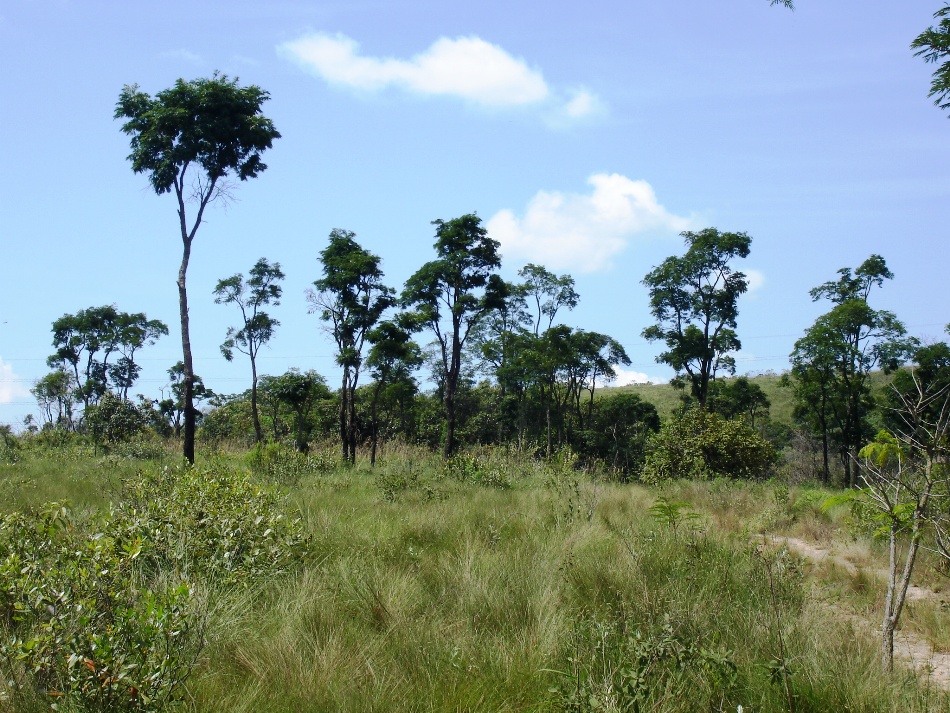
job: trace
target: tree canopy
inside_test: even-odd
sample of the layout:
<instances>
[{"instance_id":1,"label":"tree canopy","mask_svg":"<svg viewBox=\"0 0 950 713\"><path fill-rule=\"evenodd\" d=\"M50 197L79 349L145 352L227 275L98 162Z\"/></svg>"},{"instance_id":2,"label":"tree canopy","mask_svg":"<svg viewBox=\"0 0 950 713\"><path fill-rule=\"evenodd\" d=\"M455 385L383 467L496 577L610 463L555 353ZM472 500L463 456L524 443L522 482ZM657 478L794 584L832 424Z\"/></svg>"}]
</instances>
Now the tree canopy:
<instances>
[{"instance_id":1,"label":"tree canopy","mask_svg":"<svg viewBox=\"0 0 950 713\"><path fill-rule=\"evenodd\" d=\"M503 304L507 286L496 272L500 266L499 243L489 237L476 214L467 214L448 221L435 220L436 238L434 246L438 258L425 264L407 280L401 299L403 306L412 310L412 317L416 323L431 330L435 336L444 376L443 400L446 426L443 450L446 457L455 450L455 397L462 368L463 349L470 335L489 312Z\"/></svg>"},{"instance_id":2,"label":"tree canopy","mask_svg":"<svg viewBox=\"0 0 950 713\"><path fill-rule=\"evenodd\" d=\"M131 136L129 160L135 173L147 173L156 195L174 191L183 250L177 281L183 352L184 418L183 455L193 464L196 415L194 407L194 372L190 338L186 277L194 238L209 202L228 192L225 178L232 174L242 181L255 177L267 168L260 156L280 135L269 118L262 115L261 106L269 97L269 93L254 85L243 87L223 74L215 73L212 77L186 81L179 78L173 87L159 92L153 97L139 89L138 84L126 85L121 92L114 114L116 119L126 119L121 131ZM198 204L190 226L185 204L191 200Z\"/></svg>"},{"instance_id":3,"label":"tree canopy","mask_svg":"<svg viewBox=\"0 0 950 713\"><path fill-rule=\"evenodd\" d=\"M920 56L928 63L938 64L932 75L931 85L929 96L933 98L935 105L944 110L950 109L950 2L934 13L934 18L939 21L936 26L932 26L925 30L912 41L911 48L917 50L914 56Z\"/></svg>"},{"instance_id":4,"label":"tree canopy","mask_svg":"<svg viewBox=\"0 0 950 713\"><path fill-rule=\"evenodd\" d=\"M689 380L693 397L705 408L709 383L720 370L730 374L735 373L735 361L732 353L742 348L736 333L739 296L747 291L748 285L747 275L732 268L731 263L734 259L748 257L751 238L744 233L721 232L715 228L707 228L697 233L688 231L681 233L688 247L684 255L669 257L645 276L643 283L649 289L651 312L658 323L645 329L642 334L647 340L664 342L668 349L657 357L657 362L669 364L679 374L685 372Z\"/></svg>"}]
</instances>

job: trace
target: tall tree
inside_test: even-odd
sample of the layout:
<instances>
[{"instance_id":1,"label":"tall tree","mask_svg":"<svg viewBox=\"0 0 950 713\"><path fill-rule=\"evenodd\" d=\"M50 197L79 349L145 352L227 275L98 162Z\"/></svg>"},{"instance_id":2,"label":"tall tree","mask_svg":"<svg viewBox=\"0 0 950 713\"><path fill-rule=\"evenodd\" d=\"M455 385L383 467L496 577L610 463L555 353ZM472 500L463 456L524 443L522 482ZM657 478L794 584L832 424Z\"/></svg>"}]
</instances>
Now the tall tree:
<instances>
[{"instance_id":1,"label":"tall tree","mask_svg":"<svg viewBox=\"0 0 950 713\"><path fill-rule=\"evenodd\" d=\"M745 274L732 268L731 263L734 259L748 257L751 238L744 233L721 232L714 228L707 228L697 233L681 232L688 248L683 256L671 256L645 276L643 283L649 289L651 312L658 323L645 329L642 334L648 341L663 341L668 349L656 358L657 362L669 364L679 375L685 371L690 383L692 396L705 408L709 383L720 370L730 374L735 374L735 361L731 354L742 347L736 333L739 296L747 291L748 283Z\"/></svg>"},{"instance_id":2,"label":"tall tree","mask_svg":"<svg viewBox=\"0 0 950 713\"><path fill-rule=\"evenodd\" d=\"M219 281L214 290L215 302L219 304L235 304L240 308L243 326L237 329L230 327L227 332L226 340L221 346L222 355L230 362L236 349L249 357L252 373L251 400L252 419L257 443L263 442L263 433L259 415L257 393L258 378L256 361L258 352L263 345L270 341L279 322L262 309L266 305L279 305L282 292L279 282L285 277L278 263L271 264L262 256L251 269L246 283L242 274L237 274Z\"/></svg>"},{"instance_id":3,"label":"tall tree","mask_svg":"<svg viewBox=\"0 0 950 713\"><path fill-rule=\"evenodd\" d=\"M939 21L936 27L932 26L916 37L911 44L911 48L917 50L914 56L922 56L927 63L940 63L937 69L933 72L929 96L933 98L935 105L942 109L950 109L950 3L945 3L944 7L935 12L933 17Z\"/></svg>"},{"instance_id":4,"label":"tall tree","mask_svg":"<svg viewBox=\"0 0 950 713\"><path fill-rule=\"evenodd\" d=\"M872 290L894 277L881 256L873 254L856 269L843 268L838 271L838 279L824 283L809 292L814 301L826 299L832 302L833 308L817 320L796 343L790 358L792 365L791 373L798 417L822 437L824 457L824 480L829 478L828 449L836 446L845 470L845 485L852 486L856 481L855 466L858 450L874 435L868 419L874 406L870 389L870 373L875 369L894 370L908 357L916 346L916 340L907 337L903 324L889 311L872 309L868 301Z\"/></svg>"},{"instance_id":5,"label":"tall tree","mask_svg":"<svg viewBox=\"0 0 950 713\"><path fill-rule=\"evenodd\" d=\"M502 304L505 294L505 282L495 273L500 266L499 243L488 236L477 215L467 214L449 221L435 220L436 240L433 244L438 258L427 263L408 279L401 297L402 306L413 309L415 321L432 331L436 339L444 375L443 402L445 422L445 437L443 443L443 455L448 458L456 449L456 394L462 369L463 348L475 328L491 311Z\"/></svg>"},{"instance_id":6,"label":"tall tree","mask_svg":"<svg viewBox=\"0 0 950 713\"><path fill-rule=\"evenodd\" d=\"M383 284L379 257L361 247L355 240L355 233L335 228L330 234L328 246L319 254L324 276L313 283L316 289L308 293L311 311L317 313L328 326L328 330L337 346L337 362L342 368L342 381L340 391L339 427L343 459L355 463L357 439L356 390L362 366L364 346L369 332L379 320L384 312L395 304L394 290Z\"/></svg>"},{"instance_id":7,"label":"tall tree","mask_svg":"<svg viewBox=\"0 0 950 713\"><path fill-rule=\"evenodd\" d=\"M134 173L147 173L156 195L174 192L183 251L177 279L181 327L184 372L183 377L185 406L183 452L186 459L193 464L196 415L194 407L194 373L190 337L186 279L193 241L208 204L228 191L227 177L233 175L243 182L267 169L260 156L280 135L269 118L261 114L261 106L269 97L269 93L254 85L239 87L238 80L217 73L211 77L187 81L179 79L172 88L161 91L153 97L139 90L138 85L126 85L121 93L113 116L126 120L121 130L132 137L130 159ZM187 205L194 202L195 212L189 225Z\"/></svg>"}]
</instances>

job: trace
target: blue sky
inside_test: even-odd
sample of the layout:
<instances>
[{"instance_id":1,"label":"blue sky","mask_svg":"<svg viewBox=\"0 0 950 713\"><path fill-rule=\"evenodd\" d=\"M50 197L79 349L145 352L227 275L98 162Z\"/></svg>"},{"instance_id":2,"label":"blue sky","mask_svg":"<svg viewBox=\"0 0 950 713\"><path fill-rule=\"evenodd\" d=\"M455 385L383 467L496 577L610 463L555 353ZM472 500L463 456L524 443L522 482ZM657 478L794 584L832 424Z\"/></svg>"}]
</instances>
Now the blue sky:
<instances>
[{"instance_id":1,"label":"blue sky","mask_svg":"<svg viewBox=\"0 0 950 713\"><path fill-rule=\"evenodd\" d=\"M711 226L752 236L752 254L735 266L748 272L754 287L740 302L738 371L748 373L785 369L792 344L827 306L810 302L807 291L874 253L882 254L897 277L873 297L875 306L894 310L915 336L937 340L950 317L947 286L950 122L927 98L931 69L908 48L941 4L935 0L798 0L794 13L763 0L638 0L578 3L524 2L192 2L140 3L7 0L0 9L0 421L15 424L36 407L28 388L47 372L53 319L105 303L167 321L172 334L141 353L144 372L135 390L155 397L167 380L164 370L181 357L175 282L181 247L172 197L155 195L127 163L128 140L111 116L122 85L134 82L150 93L218 70L271 92L264 110L284 136L264 158L270 169L238 187L231 205L212 207L195 241L189 284L195 368L213 390L233 394L250 386L247 362L225 363L217 350L237 312L212 301L216 280L249 269L260 256L280 262L287 276L282 304L271 312L283 323L261 360L262 373L315 368L336 383L330 343L306 305L305 290L320 275L317 257L333 227L353 230L363 245L381 256L389 283L397 287L432 254L433 221L476 211L502 246L507 278L528 261L574 275L582 302L565 322L609 334L624 344L633 362L623 380L670 378L671 372L654 361L659 349L639 336L651 321L642 276L666 256L683 251L679 231Z\"/></svg>"}]
</instances>

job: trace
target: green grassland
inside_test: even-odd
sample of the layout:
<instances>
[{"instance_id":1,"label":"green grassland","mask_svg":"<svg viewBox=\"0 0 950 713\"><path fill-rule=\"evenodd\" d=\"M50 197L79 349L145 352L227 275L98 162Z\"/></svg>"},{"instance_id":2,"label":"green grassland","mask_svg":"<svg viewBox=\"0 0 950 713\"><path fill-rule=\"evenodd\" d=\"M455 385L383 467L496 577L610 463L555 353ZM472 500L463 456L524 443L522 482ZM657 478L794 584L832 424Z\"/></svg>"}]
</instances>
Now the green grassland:
<instances>
[{"instance_id":1,"label":"green grassland","mask_svg":"<svg viewBox=\"0 0 950 713\"><path fill-rule=\"evenodd\" d=\"M360 460L355 468L340 468L321 457L289 472L251 470L245 453L223 452L200 464L205 473L236 471L280 492L279 509L299 522L303 536L290 569L274 576L193 580L191 605L201 615L203 645L185 682L186 692L176 709L199 711L737 711L950 711L943 694L905 669L882 677L874 628L884 589L873 576L816 566L781 547L763 546L763 532L860 547L867 571L883 563L882 549L849 524L845 510L821 508L825 492L773 483L680 483L656 489L597 481L564 460L548 463L494 450L465 455L447 466L427 452L403 447L384 451L375 470ZM77 510L103 514L124 495L120 486L177 464L104 457L73 448L61 452L25 453L17 464L0 466L0 509L24 512L50 499L71 501ZM940 603L910 611L907 626L939 647L950 647ZM939 588L943 579L933 562L924 560L921 581ZM42 698L31 703L37 711L50 709Z\"/></svg>"}]
</instances>

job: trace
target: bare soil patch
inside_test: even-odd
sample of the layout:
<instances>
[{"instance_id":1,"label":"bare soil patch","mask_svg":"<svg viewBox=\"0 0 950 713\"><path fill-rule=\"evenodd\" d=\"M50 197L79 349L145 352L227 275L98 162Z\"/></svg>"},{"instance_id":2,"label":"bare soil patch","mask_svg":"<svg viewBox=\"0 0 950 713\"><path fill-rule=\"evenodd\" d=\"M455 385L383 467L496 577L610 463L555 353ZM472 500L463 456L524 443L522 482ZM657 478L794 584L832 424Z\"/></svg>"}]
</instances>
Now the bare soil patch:
<instances>
[{"instance_id":1,"label":"bare soil patch","mask_svg":"<svg viewBox=\"0 0 950 713\"><path fill-rule=\"evenodd\" d=\"M926 639L912 632L900 630L895 633L895 659L929 680L932 685L950 691L950 653L936 651ZM817 563L829 563L839 567L853 577L863 570L883 580L888 576L885 569L861 568L846 557L830 548L820 546L797 538L771 535L765 538L770 544L782 546L808 560ZM880 624L847 610L840 605L830 603L826 605L837 614L847 619L857 631L863 631L880 636ZM908 589L907 601L931 601L940 602L946 600L947 595L912 584Z\"/></svg>"}]
</instances>

